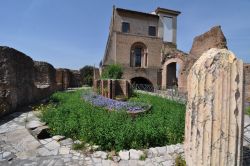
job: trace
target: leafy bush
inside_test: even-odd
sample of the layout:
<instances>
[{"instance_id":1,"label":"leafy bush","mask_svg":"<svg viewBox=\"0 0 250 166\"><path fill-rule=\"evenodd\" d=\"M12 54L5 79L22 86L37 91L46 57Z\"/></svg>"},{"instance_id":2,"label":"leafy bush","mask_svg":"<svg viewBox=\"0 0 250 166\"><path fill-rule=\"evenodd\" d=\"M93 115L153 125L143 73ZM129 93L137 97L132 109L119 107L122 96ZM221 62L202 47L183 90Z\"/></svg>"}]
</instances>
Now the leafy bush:
<instances>
[{"instance_id":1,"label":"leafy bush","mask_svg":"<svg viewBox=\"0 0 250 166\"><path fill-rule=\"evenodd\" d=\"M48 123L51 130L51 134L56 134L63 135L86 142L92 142L95 144L100 146L101 150L114 150L129 149L133 148L137 149L150 147L161 146L168 144L175 144L183 141L185 118L184 120L185 112L185 105L180 104L169 100L154 96L143 94L138 94L130 99L131 101L142 102L146 102L153 106L151 111L136 118L133 118L123 111L119 112L115 111L111 112L103 108L93 106L89 103L81 99L83 91L80 90L75 92L57 92L50 98L54 101L59 101L55 104L50 104L42 108L42 120Z\"/></svg>"},{"instance_id":2,"label":"leafy bush","mask_svg":"<svg viewBox=\"0 0 250 166\"><path fill-rule=\"evenodd\" d=\"M122 68L119 64L111 64L113 65L109 65L106 67L104 69L101 76L102 79L121 79L123 73Z\"/></svg>"},{"instance_id":3,"label":"leafy bush","mask_svg":"<svg viewBox=\"0 0 250 166\"><path fill-rule=\"evenodd\" d=\"M83 81L83 84L86 85L92 86L93 82L93 73L94 75L93 70L94 70L92 66L84 66L84 67L80 69L80 73Z\"/></svg>"}]
</instances>

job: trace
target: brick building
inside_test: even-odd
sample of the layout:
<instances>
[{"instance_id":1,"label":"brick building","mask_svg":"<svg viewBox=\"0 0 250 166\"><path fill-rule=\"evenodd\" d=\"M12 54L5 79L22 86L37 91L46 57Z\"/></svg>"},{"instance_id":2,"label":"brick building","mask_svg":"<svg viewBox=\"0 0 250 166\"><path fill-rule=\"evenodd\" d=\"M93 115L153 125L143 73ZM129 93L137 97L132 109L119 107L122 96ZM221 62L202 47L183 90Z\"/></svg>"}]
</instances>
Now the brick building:
<instances>
[{"instance_id":1,"label":"brick building","mask_svg":"<svg viewBox=\"0 0 250 166\"><path fill-rule=\"evenodd\" d=\"M101 65L101 69L110 64L120 64L123 68L124 73L122 78L130 80L135 84L147 84L151 85L155 88L157 87L168 88L172 87L177 81L183 79L180 77L183 64L182 66L186 54L176 49L177 17L181 12L162 8L158 8L152 13L146 13L114 7L110 26L110 30L104 56ZM180 89L184 86L181 80L179 84Z\"/></svg>"}]
</instances>

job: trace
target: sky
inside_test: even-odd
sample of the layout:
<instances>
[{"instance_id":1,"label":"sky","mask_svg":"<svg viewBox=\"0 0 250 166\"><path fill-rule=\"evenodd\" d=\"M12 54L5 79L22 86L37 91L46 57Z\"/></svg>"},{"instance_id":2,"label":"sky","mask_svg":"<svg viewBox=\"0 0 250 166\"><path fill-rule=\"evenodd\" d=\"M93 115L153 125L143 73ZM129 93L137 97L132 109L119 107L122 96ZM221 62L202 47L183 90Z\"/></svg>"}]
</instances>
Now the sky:
<instances>
[{"instance_id":1,"label":"sky","mask_svg":"<svg viewBox=\"0 0 250 166\"><path fill-rule=\"evenodd\" d=\"M93 65L98 66L104 54L109 31L109 27L113 6L144 12L152 12L158 7L181 11L181 13L178 17L177 28L177 45L178 49L188 52L190 51L194 37L207 31L212 27L220 24L227 39L229 49L233 51L237 57L250 64L250 0L0 0L0 45L14 48L24 53L29 56L34 60L41 61L45 61L52 64L56 68L63 68L78 69L86 65Z\"/></svg>"}]
</instances>

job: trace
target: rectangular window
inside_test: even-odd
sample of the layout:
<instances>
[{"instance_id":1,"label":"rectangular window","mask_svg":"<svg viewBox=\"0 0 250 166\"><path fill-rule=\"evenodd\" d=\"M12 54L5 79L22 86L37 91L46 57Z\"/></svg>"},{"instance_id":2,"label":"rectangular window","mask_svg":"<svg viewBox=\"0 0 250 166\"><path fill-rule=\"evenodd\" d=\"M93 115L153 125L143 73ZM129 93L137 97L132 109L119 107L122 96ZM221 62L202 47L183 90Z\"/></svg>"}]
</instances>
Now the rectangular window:
<instances>
[{"instance_id":1,"label":"rectangular window","mask_svg":"<svg viewBox=\"0 0 250 166\"><path fill-rule=\"evenodd\" d=\"M167 16L163 17L164 33L164 34L163 38L164 42L173 42L173 18L169 17L165 17Z\"/></svg>"},{"instance_id":2,"label":"rectangular window","mask_svg":"<svg viewBox=\"0 0 250 166\"><path fill-rule=\"evenodd\" d=\"M151 36L156 36L156 27L154 26L149 26L148 31L148 35Z\"/></svg>"},{"instance_id":3,"label":"rectangular window","mask_svg":"<svg viewBox=\"0 0 250 166\"><path fill-rule=\"evenodd\" d=\"M122 32L127 33L130 31L130 24L127 22L122 22Z\"/></svg>"},{"instance_id":4,"label":"rectangular window","mask_svg":"<svg viewBox=\"0 0 250 166\"><path fill-rule=\"evenodd\" d=\"M141 67L141 52L142 52L141 48L135 48L135 67Z\"/></svg>"}]
</instances>

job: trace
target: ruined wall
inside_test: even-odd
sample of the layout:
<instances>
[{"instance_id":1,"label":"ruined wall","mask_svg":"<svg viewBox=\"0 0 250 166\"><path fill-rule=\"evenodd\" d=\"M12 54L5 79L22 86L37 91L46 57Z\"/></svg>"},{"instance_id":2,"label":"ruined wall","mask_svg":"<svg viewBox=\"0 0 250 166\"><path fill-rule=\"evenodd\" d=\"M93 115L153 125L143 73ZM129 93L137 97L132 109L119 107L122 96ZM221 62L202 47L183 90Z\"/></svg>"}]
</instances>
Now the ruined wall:
<instances>
[{"instance_id":1,"label":"ruined wall","mask_svg":"<svg viewBox=\"0 0 250 166\"><path fill-rule=\"evenodd\" d=\"M175 47L168 44L164 44L164 45L162 48L162 54L161 58L162 68L162 81L161 85L162 89L164 89L169 88L167 83L172 76L172 81L174 79L173 76L176 76L174 75L178 74L178 89L179 93L183 93L185 94L187 90L186 87L187 77L186 70L184 67L185 64L187 59L188 54L177 49ZM172 64L173 63L175 63L179 66L178 73L175 73L176 71L171 71L173 72L168 71L168 66ZM168 74L172 74L170 73L174 73L170 78ZM175 66L173 66L173 70L176 70Z\"/></svg>"},{"instance_id":2,"label":"ruined wall","mask_svg":"<svg viewBox=\"0 0 250 166\"><path fill-rule=\"evenodd\" d=\"M0 117L15 110L19 106L32 102L33 98L33 90L35 87L33 82L34 78L34 64L32 59L24 54L14 49L8 47L4 47L0 46Z\"/></svg>"},{"instance_id":3,"label":"ruined wall","mask_svg":"<svg viewBox=\"0 0 250 166\"><path fill-rule=\"evenodd\" d=\"M50 64L46 62L44 62L34 61L34 72L35 70L34 77L34 84L36 88L33 92L34 97L37 101L47 97L49 96L56 91L57 91L56 82L55 75L56 77L56 71L54 67Z\"/></svg>"},{"instance_id":4,"label":"ruined wall","mask_svg":"<svg viewBox=\"0 0 250 166\"><path fill-rule=\"evenodd\" d=\"M132 91L130 82L128 80L122 79L109 79L107 80L94 80L93 87L94 91L100 94L105 97L113 99L116 99L117 96L124 96L127 98L128 98L132 95Z\"/></svg>"},{"instance_id":5,"label":"ruined wall","mask_svg":"<svg viewBox=\"0 0 250 166\"><path fill-rule=\"evenodd\" d=\"M81 77L80 71L78 70L70 70L70 87L81 87L83 85L83 81Z\"/></svg>"},{"instance_id":6,"label":"ruined wall","mask_svg":"<svg viewBox=\"0 0 250 166\"><path fill-rule=\"evenodd\" d=\"M69 69L60 69L62 68L56 70L56 81L58 90L64 90L70 87L70 78L71 74Z\"/></svg>"},{"instance_id":7,"label":"ruined wall","mask_svg":"<svg viewBox=\"0 0 250 166\"><path fill-rule=\"evenodd\" d=\"M191 49L190 52L190 56L191 56L196 59L198 59L202 54L204 52L210 49L211 48L226 48L227 50L227 42L225 37L222 31L220 26L216 26L214 27L213 27L207 32L194 38L193 44Z\"/></svg>"},{"instance_id":8,"label":"ruined wall","mask_svg":"<svg viewBox=\"0 0 250 166\"><path fill-rule=\"evenodd\" d=\"M56 78L56 85L58 90L64 90L70 87L81 87L83 84L83 78L81 76L80 71L76 70L71 70L63 68L58 68L60 69L56 69L55 80Z\"/></svg>"},{"instance_id":9,"label":"ruined wall","mask_svg":"<svg viewBox=\"0 0 250 166\"><path fill-rule=\"evenodd\" d=\"M4 115L14 111L20 106L26 105L40 100L46 98L56 91L68 88L70 86L77 86L81 85L78 71L71 71L67 69L60 69L56 71L53 66L48 63L44 62L40 62L34 61L26 55L12 48L0 46L0 117Z\"/></svg>"},{"instance_id":10,"label":"ruined wall","mask_svg":"<svg viewBox=\"0 0 250 166\"><path fill-rule=\"evenodd\" d=\"M34 61L35 73L35 80L34 80L36 85L42 84L45 85L55 86L56 80L55 78L56 72L55 68L50 64L46 62Z\"/></svg>"}]
</instances>

